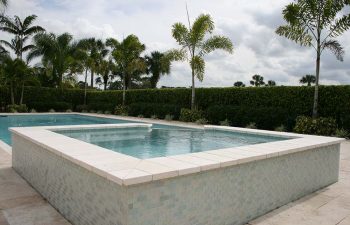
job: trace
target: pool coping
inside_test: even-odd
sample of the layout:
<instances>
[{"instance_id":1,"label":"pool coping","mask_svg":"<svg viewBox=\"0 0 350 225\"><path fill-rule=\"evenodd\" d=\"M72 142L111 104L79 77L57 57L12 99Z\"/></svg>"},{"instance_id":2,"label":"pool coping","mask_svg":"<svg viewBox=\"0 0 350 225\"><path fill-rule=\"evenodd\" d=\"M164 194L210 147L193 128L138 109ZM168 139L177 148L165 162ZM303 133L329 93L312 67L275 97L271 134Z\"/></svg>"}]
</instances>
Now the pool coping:
<instances>
[{"instance_id":1,"label":"pool coping","mask_svg":"<svg viewBox=\"0 0 350 225\"><path fill-rule=\"evenodd\" d=\"M317 148L341 143L344 139L338 138L270 131L234 127L212 126L197 126L190 124L183 126L177 123L177 126L204 129L230 131L243 133L258 134L294 138L296 139L292 139L259 144L194 153L179 155L146 159L140 159L113 151L91 144L53 132L51 130L90 129L121 128L141 127L149 129L152 125L146 122L174 126L173 122L166 122L160 123L145 119L114 116L98 115L97 117L128 120L134 120L136 123L113 124L76 125L64 126L28 127L18 127L9 129L12 133L20 136L39 145L45 149L82 167L119 185L125 186L134 185L202 172L217 169L234 166L242 164L309 150ZM80 115L96 116L96 115L80 113L72 113Z\"/></svg>"}]
</instances>

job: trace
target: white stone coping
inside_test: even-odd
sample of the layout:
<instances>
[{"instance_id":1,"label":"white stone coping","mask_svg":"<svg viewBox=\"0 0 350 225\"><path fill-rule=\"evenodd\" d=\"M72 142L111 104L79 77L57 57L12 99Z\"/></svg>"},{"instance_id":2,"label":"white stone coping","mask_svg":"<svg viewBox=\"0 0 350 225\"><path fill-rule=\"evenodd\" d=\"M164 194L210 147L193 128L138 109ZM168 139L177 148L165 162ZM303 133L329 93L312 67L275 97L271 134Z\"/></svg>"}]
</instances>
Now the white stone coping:
<instances>
[{"instance_id":1,"label":"white stone coping","mask_svg":"<svg viewBox=\"0 0 350 225\"><path fill-rule=\"evenodd\" d=\"M10 146L1 140L0 141L0 152L2 150L6 152L11 155L12 154L12 150L11 146Z\"/></svg>"},{"instance_id":2,"label":"white stone coping","mask_svg":"<svg viewBox=\"0 0 350 225\"><path fill-rule=\"evenodd\" d=\"M152 124L129 123L124 124L83 125L65 126L27 127L10 128L11 132L37 144L51 152L68 160L86 169L110 180L120 185L126 186L133 185L190 174L237 165L273 157L277 157L298 152L341 143L345 139L279 132L230 127L212 126L204 126L204 129L208 129L221 130L254 134L269 135L292 138L292 139L252 145L179 155L146 159L140 159L113 151L72 138L51 131L54 130L67 130L121 128L126 128L139 127L150 128Z\"/></svg>"}]
</instances>

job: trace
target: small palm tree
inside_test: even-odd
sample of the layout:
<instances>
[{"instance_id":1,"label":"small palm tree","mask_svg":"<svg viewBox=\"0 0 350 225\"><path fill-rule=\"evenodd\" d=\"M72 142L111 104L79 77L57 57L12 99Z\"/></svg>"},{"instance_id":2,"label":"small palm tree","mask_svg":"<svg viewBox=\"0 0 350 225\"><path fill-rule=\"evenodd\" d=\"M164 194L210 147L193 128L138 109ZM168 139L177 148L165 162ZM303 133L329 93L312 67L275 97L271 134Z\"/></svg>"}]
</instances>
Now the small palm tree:
<instances>
[{"instance_id":1,"label":"small palm tree","mask_svg":"<svg viewBox=\"0 0 350 225\"><path fill-rule=\"evenodd\" d=\"M33 35L37 33L45 31L41 26L31 26L37 17L36 15L32 15L27 17L22 21L17 15L12 19L1 15L0 24L0 30L14 35L14 37L11 42L4 40L0 40L0 44L1 43L12 50L13 50L19 59L23 59L23 53L30 50L35 47L32 45L25 45L26 41Z\"/></svg>"},{"instance_id":2,"label":"small palm tree","mask_svg":"<svg viewBox=\"0 0 350 225\"><path fill-rule=\"evenodd\" d=\"M37 57L42 56L42 64L46 67L51 69L52 75L56 82L56 85L61 87L63 77L65 73L69 72L70 67L74 62L74 54L77 49L77 44L73 42L73 38L71 34L65 33L58 36L52 33L41 33L34 36L34 47L27 56L27 60L29 61Z\"/></svg>"},{"instance_id":3,"label":"small palm tree","mask_svg":"<svg viewBox=\"0 0 350 225\"><path fill-rule=\"evenodd\" d=\"M307 84L307 86L311 86L311 85L316 83L316 77L313 75L307 75L303 76L300 80L300 83L303 84Z\"/></svg>"},{"instance_id":4,"label":"small palm tree","mask_svg":"<svg viewBox=\"0 0 350 225\"><path fill-rule=\"evenodd\" d=\"M272 80L269 80L266 85L266 86L271 87L276 86L276 82Z\"/></svg>"},{"instance_id":5,"label":"small palm tree","mask_svg":"<svg viewBox=\"0 0 350 225\"><path fill-rule=\"evenodd\" d=\"M126 94L126 90L130 88L131 84L132 78L146 72L147 67L144 59L140 56L145 50L145 45L141 43L137 36L133 35L129 35L121 42L119 42L115 39L107 39L106 43L112 50L112 55L118 69L118 73L122 79L123 87L123 105L125 104Z\"/></svg>"},{"instance_id":6,"label":"small palm tree","mask_svg":"<svg viewBox=\"0 0 350 225\"><path fill-rule=\"evenodd\" d=\"M252 76L252 80L250 82L251 85L257 87L259 87L265 85L264 78L263 76L257 74Z\"/></svg>"},{"instance_id":7,"label":"small palm tree","mask_svg":"<svg viewBox=\"0 0 350 225\"><path fill-rule=\"evenodd\" d=\"M202 82L204 77L205 71L205 62L203 57L217 49L221 49L230 53L234 52L233 51L233 45L230 39L226 37L222 36L215 35L211 36L207 39L205 39L207 36L212 34L215 28L214 23L210 15L206 14L202 14L197 17L192 26L191 27L190 21L188 27L181 23L175 23L172 27L172 35L181 47L181 49L172 51L175 59L186 59L189 63L191 68L192 74L192 88L191 105L191 109L195 109L195 78Z\"/></svg>"},{"instance_id":8,"label":"small palm tree","mask_svg":"<svg viewBox=\"0 0 350 225\"><path fill-rule=\"evenodd\" d=\"M150 82L151 88L156 88L161 76L170 73L170 67L171 63L168 57L166 57L166 54L158 52L159 51L155 51L150 53L152 54L151 55L145 57L146 62L147 66L147 73L153 74L150 78Z\"/></svg>"},{"instance_id":9,"label":"small palm tree","mask_svg":"<svg viewBox=\"0 0 350 225\"><path fill-rule=\"evenodd\" d=\"M245 87L245 85L242 81L238 81L234 83L234 87Z\"/></svg>"}]
</instances>

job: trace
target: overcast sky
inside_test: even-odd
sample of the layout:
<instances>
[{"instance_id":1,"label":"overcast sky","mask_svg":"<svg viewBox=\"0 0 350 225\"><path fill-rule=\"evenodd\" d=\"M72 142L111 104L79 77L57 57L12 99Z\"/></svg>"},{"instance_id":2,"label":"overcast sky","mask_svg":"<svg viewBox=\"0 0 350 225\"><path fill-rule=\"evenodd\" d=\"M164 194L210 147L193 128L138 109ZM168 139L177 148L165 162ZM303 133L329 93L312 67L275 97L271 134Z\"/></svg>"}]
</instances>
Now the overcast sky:
<instances>
[{"instance_id":1,"label":"overcast sky","mask_svg":"<svg viewBox=\"0 0 350 225\"><path fill-rule=\"evenodd\" d=\"M210 13L214 19L216 27L215 33L228 36L233 42L235 48L233 56L219 50L206 57L207 66L204 81L196 85L205 87L222 86L232 86L235 81L240 80L247 84L253 74L261 74L267 80L274 80L281 85L298 85L298 81L304 74L314 74L315 54L314 49L302 48L293 42L276 35L274 31L278 26L283 24L281 10L292 0L258 0L254 1L240 0L187 0L191 20L195 19L200 13ZM8 16L17 15L23 17L35 13L38 17L37 23L51 32L58 33L68 32L74 35L75 39L94 37L105 39L109 37L120 39L130 34L136 34L147 47L147 52L155 50L165 51L178 46L171 34L171 26L176 22L186 23L186 0L33 0L9 0L10 5L7 11ZM350 84L350 31L349 31L338 39L343 45L347 54L343 62L338 62L332 54L325 53L322 58L321 84ZM186 62L173 63L171 75L162 78L159 85L172 86L190 86L191 79L189 67ZM4 33L0 33L1 38L9 39Z\"/></svg>"}]
</instances>

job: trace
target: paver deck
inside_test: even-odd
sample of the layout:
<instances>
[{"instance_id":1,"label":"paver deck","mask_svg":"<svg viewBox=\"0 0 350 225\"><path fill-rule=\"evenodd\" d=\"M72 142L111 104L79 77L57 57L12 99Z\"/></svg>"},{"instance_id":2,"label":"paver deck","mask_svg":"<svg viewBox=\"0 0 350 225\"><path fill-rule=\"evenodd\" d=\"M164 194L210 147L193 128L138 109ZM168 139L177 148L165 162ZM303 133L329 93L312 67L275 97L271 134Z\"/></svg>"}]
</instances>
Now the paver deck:
<instances>
[{"instance_id":1,"label":"paver deck","mask_svg":"<svg viewBox=\"0 0 350 225\"><path fill-rule=\"evenodd\" d=\"M350 225L350 143L349 141L342 144L341 151L340 177L339 182L290 204L286 205L248 223L250 225L346 225ZM0 149L0 225L70 225L57 211L23 180L11 167L11 155Z\"/></svg>"}]
</instances>

